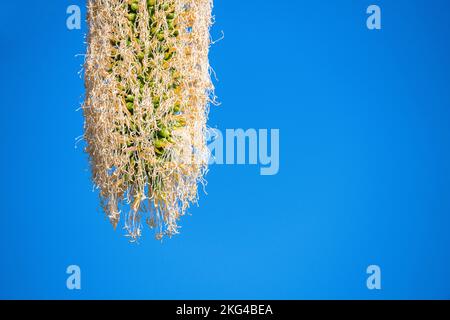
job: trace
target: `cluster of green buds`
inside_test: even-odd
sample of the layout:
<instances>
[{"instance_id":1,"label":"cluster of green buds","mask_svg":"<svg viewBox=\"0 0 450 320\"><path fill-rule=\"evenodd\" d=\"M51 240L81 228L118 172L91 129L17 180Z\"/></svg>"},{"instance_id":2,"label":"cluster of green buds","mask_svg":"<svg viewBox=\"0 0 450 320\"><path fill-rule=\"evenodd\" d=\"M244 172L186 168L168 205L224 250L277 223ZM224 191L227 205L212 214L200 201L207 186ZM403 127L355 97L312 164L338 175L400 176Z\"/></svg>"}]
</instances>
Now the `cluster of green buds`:
<instances>
[{"instance_id":1,"label":"cluster of green buds","mask_svg":"<svg viewBox=\"0 0 450 320\"><path fill-rule=\"evenodd\" d=\"M134 124L133 117L142 102L144 92L149 93L154 110L158 109L167 98L169 90L179 97L172 107L168 116L169 121L158 121L158 129L153 136L148 138L152 140L156 156L162 159L168 145L174 143L173 131L186 126L186 121L182 114L181 93L181 86L182 78L180 73L171 62L177 53L173 43L179 35L175 11L175 4L173 0L147 0L146 5L148 21L144 21L142 12L144 8L140 7L138 0L127 0L127 14L132 36L121 40L126 41L126 46L133 46L135 56L136 70L140 71L136 78L139 83L139 96L135 96L131 89L123 86L119 86L120 94L123 98L123 102L130 117L130 125L123 133L129 136L127 147L134 146L134 142L130 142L133 136L140 136L140 129ZM156 87L158 83L158 78L153 71L157 66L166 72L170 72L172 81L164 89L165 93L161 94L157 92ZM123 59L119 53L120 41L116 39L111 39L112 48L110 73L113 72L113 67L118 65ZM138 25L144 23L149 32L151 39L141 39ZM142 110L139 114L145 118L147 114ZM122 80L122 76L116 75L118 82ZM145 42L149 42L153 45L145 47Z\"/></svg>"}]
</instances>

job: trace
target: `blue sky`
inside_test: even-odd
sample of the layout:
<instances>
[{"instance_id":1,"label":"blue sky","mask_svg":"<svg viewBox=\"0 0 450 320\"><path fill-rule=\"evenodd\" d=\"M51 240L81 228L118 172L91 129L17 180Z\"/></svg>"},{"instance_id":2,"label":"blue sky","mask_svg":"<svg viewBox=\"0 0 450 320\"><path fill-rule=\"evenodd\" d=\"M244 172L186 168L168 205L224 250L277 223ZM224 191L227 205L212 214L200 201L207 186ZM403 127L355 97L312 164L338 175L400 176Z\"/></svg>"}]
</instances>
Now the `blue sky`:
<instances>
[{"instance_id":1,"label":"blue sky","mask_svg":"<svg viewBox=\"0 0 450 320\"><path fill-rule=\"evenodd\" d=\"M75 138L82 134L83 120L79 107L85 93L80 75L86 28L71 31L66 28L66 7L77 3L85 16L85 1L44 1L26 1L19 15L14 2L4 2L0 22L0 34L4 49L0 51L2 104L0 120L4 133L1 152L1 247L0 298L73 299L90 298L158 299L337 299L450 298L450 250L450 196L450 52L449 2L444 0L353 1L347 0L215 1L216 21L211 38L226 37L211 48L211 63L218 76L215 90L222 104L212 108L209 125L224 130L228 128L280 129L280 172L275 176L260 176L258 166L213 165L208 176L207 196L202 194L199 207L192 208L191 215L182 218L182 234L160 244L147 229L139 246L128 243L121 230L114 231L99 208L97 194L93 192L87 160L81 147L75 149ZM382 30L372 32L366 28L366 8L373 3L382 8ZM382 289L371 291L366 288L366 266L378 264L382 272ZM72 264L81 266L82 290L66 290L66 267Z\"/></svg>"}]
</instances>

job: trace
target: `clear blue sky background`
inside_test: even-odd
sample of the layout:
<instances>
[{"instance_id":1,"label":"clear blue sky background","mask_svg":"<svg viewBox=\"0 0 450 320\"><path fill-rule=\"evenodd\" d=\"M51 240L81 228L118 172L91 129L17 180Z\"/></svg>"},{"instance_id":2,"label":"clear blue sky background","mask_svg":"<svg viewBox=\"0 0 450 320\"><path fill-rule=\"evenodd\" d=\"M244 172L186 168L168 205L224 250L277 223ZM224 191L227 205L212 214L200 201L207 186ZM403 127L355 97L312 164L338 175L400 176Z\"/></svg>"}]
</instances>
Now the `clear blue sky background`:
<instances>
[{"instance_id":1,"label":"clear blue sky background","mask_svg":"<svg viewBox=\"0 0 450 320\"><path fill-rule=\"evenodd\" d=\"M97 195L92 189L86 156L81 148L74 148L76 137L82 134L83 118L78 110L84 94L83 82L78 75L83 60L85 29L68 31L65 24L67 5L79 4L85 13L85 1L49 1L2 2L0 25L1 52L1 127L4 131L1 150L0 298L91 298L208 299L221 298L290 299L313 298L450 298L450 62L450 2L446 0L420 1L311 0L247 1L215 0L216 24L212 31L213 38L219 38L223 29L226 38L211 49L211 62L218 75L217 92L223 106L211 110L210 126L220 128L279 128L281 132L280 171L277 176L261 177L257 166L211 166L207 196L201 196L200 206L182 220L182 234L161 244L147 230L139 246L128 243L121 230L114 232L98 207ZM367 6L374 3L382 6L382 31L369 31L365 25ZM366 266L377 263L382 269L382 291L369 291L366 287ZM78 264L82 271L82 291L68 291L65 286L67 265Z\"/></svg>"}]
</instances>

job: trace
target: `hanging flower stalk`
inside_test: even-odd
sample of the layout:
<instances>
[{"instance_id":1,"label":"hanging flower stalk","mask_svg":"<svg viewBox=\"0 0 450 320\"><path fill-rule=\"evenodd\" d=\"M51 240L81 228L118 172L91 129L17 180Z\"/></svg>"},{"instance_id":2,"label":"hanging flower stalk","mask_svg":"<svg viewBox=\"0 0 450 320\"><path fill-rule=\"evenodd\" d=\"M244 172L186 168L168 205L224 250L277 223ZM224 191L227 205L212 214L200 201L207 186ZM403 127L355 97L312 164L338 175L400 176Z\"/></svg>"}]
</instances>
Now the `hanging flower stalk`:
<instances>
[{"instance_id":1,"label":"hanging flower stalk","mask_svg":"<svg viewBox=\"0 0 450 320\"><path fill-rule=\"evenodd\" d=\"M140 237L143 223L156 230L157 239L178 233L178 221L185 213L191 203L198 202L198 184L204 182L209 154L206 142L206 123L213 90L209 72L208 52L210 44L209 32L212 4L211 0L88 0L88 22L89 26L88 49L85 64L85 76L86 96L84 105L86 150L89 155L94 183L100 190L101 205L115 228L122 218L124 227L133 241Z\"/></svg>"}]
</instances>

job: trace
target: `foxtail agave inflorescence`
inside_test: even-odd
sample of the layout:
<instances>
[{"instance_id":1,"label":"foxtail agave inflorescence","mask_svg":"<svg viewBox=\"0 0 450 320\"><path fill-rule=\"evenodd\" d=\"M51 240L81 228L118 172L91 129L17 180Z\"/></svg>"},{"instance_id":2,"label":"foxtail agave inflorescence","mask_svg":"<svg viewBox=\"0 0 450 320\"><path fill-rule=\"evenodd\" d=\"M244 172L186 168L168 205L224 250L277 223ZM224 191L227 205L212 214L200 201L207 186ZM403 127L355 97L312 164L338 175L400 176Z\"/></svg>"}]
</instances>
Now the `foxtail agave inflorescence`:
<instances>
[{"instance_id":1,"label":"foxtail agave inflorescence","mask_svg":"<svg viewBox=\"0 0 450 320\"><path fill-rule=\"evenodd\" d=\"M88 0L88 46L85 64L85 79L86 95L84 105L86 150L89 155L94 183L100 190L101 205L115 228L121 220L130 237L135 241L140 237L143 223L156 230L156 236L159 240L165 235L170 236L178 232L178 220L198 197L198 184L204 182L209 153L206 143L206 125L209 107L213 94L208 57L210 43L209 30L212 20L212 0Z\"/></svg>"}]
</instances>

